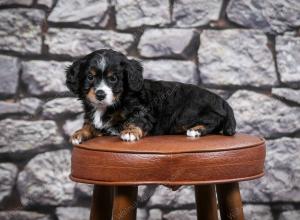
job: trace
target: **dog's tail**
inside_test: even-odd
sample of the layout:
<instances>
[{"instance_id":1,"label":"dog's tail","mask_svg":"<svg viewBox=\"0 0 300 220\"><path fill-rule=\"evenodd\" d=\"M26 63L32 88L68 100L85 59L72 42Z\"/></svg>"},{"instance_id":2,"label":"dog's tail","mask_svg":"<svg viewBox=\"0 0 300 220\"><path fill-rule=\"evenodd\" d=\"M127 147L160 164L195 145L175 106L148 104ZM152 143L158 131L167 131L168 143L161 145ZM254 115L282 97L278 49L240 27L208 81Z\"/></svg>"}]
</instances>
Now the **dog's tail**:
<instances>
[{"instance_id":1,"label":"dog's tail","mask_svg":"<svg viewBox=\"0 0 300 220\"><path fill-rule=\"evenodd\" d=\"M231 136L235 134L236 132L236 122L232 108L231 108L227 102L224 102L224 108L227 113L224 121L223 132L224 135Z\"/></svg>"}]
</instances>

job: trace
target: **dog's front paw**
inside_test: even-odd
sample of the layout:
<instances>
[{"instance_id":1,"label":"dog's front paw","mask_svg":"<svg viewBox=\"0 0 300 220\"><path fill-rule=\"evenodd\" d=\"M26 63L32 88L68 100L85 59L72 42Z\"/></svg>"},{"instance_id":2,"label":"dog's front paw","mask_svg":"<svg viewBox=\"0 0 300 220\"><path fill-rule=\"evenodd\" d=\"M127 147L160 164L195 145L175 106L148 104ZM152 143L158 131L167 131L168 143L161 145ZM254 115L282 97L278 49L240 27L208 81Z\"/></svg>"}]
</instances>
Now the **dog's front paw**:
<instances>
[{"instance_id":1,"label":"dog's front paw","mask_svg":"<svg viewBox=\"0 0 300 220\"><path fill-rule=\"evenodd\" d=\"M81 129L77 131L70 137L70 141L73 145L77 145L88 139L92 138L93 136L93 135L89 130L82 128L84 129Z\"/></svg>"},{"instance_id":2,"label":"dog's front paw","mask_svg":"<svg viewBox=\"0 0 300 220\"><path fill-rule=\"evenodd\" d=\"M120 137L123 141L136 141L140 139L141 137L142 139L143 133L142 129L133 125L129 125L131 126L127 126L122 132L121 130Z\"/></svg>"},{"instance_id":3,"label":"dog's front paw","mask_svg":"<svg viewBox=\"0 0 300 220\"><path fill-rule=\"evenodd\" d=\"M74 134L70 137L70 141L72 144L73 145L77 145L81 143L82 143L83 139L83 137L80 133L76 133Z\"/></svg>"}]
</instances>

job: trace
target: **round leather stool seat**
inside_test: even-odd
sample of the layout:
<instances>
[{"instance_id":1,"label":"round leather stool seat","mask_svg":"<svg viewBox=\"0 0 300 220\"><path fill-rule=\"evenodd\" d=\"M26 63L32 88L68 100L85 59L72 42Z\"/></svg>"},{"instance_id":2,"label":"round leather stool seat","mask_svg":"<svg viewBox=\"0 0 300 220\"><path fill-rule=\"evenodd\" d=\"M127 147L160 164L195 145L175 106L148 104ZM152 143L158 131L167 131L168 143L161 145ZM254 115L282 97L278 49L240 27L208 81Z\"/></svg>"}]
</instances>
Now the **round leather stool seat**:
<instances>
[{"instance_id":1,"label":"round leather stool seat","mask_svg":"<svg viewBox=\"0 0 300 220\"><path fill-rule=\"evenodd\" d=\"M264 175L265 144L263 138L242 134L237 134L233 136L211 135L197 138L190 138L183 135L157 136L146 137L136 142L123 142L117 137L100 137L92 139L74 147L72 155L71 177L74 181L79 182L94 184L90 220L135 220L137 207L137 186L145 184L158 184L169 185L174 189L181 185L194 185L198 220L218 220L217 207L219 207L221 220L244 220L242 205L238 182L244 180L254 179Z\"/></svg>"},{"instance_id":2,"label":"round leather stool seat","mask_svg":"<svg viewBox=\"0 0 300 220\"><path fill-rule=\"evenodd\" d=\"M100 137L92 139L74 147L72 155L72 166L71 177L74 181L88 183L103 185L129 185L152 184L177 185L200 184L235 182L258 178L264 174L265 144L263 139L258 137L242 134L237 134L234 136L212 135L196 138L189 138L184 135L152 136L146 137L136 142L125 142L120 140L119 137Z\"/></svg>"}]
</instances>

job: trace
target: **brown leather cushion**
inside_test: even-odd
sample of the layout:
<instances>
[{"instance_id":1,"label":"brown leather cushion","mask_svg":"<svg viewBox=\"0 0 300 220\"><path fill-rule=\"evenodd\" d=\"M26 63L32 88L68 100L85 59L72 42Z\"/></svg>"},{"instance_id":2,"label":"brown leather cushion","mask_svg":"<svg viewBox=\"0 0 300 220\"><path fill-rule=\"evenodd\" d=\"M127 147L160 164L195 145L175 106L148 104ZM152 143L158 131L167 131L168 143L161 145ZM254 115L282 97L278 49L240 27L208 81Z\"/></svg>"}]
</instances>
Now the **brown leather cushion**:
<instances>
[{"instance_id":1,"label":"brown leather cushion","mask_svg":"<svg viewBox=\"0 0 300 220\"><path fill-rule=\"evenodd\" d=\"M264 139L258 137L242 134L237 134L234 136L210 135L198 138L190 138L183 135L157 136L146 137L136 142L123 142L117 137L100 137L92 139L74 147L72 155L72 166L71 177L74 181L106 185L160 184L171 185L196 184L201 184L227 182L245 180L257 178L263 175L264 162L265 156L265 144Z\"/></svg>"}]
</instances>

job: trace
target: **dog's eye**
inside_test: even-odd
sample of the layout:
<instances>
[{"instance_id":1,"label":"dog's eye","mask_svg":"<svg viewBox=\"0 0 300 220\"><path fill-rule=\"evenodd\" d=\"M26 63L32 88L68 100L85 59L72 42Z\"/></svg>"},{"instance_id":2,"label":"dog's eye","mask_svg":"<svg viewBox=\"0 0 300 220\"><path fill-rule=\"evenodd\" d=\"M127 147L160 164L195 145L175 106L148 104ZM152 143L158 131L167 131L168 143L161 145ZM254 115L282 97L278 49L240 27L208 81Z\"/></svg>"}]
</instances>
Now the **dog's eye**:
<instances>
[{"instance_id":1,"label":"dog's eye","mask_svg":"<svg viewBox=\"0 0 300 220\"><path fill-rule=\"evenodd\" d=\"M112 83L116 82L117 81L117 77L113 75L113 76L108 77L108 81Z\"/></svg>"},{"instance_id":2,"label":"dog's eye","mask_svg":"<svg viewBox=\"0 0 300 220\"><path fill-rule=\"evenodd\" d=\"M90 81L93 81L94 77L94 75L90 73L87 75L87 79Z\"/></svg>"}]
</instances>

